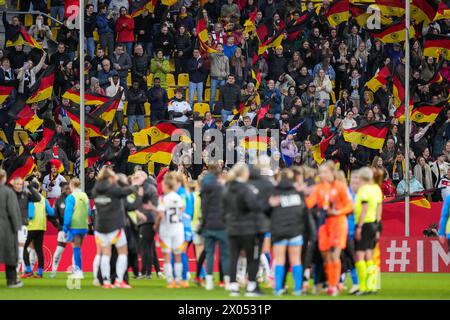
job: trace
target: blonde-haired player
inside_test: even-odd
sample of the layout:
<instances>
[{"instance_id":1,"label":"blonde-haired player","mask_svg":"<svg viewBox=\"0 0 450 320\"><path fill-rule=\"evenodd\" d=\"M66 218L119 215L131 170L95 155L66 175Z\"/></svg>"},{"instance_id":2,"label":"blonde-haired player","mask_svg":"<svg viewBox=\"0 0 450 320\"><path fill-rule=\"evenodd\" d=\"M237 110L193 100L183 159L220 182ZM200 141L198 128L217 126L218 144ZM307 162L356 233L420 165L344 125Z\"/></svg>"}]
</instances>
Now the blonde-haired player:
<instances>
[{"instance_id":1,"label":"blonde-haired player","mask_svg":"<svg viewBox=\"0 0 450 320\"><path fill-rule=\"evenodd\" d=\"M164 269L167 282L169 288L178 288L180 285L186 288L186 284L182 279L183 266L181 260L181 254L185 246L184 237L184 226L182 220L183 213L185 208L185 202L181 196L177 194L178 184L176 175L172 173L168 173L164 177L162 185L164 195L160 198L157 210L158 214L156 224L156 229L158 230L162 251L164 255ZM173 272L171 262L171 253L173 253L175 262L174 266L175 280L173 277Z\"/></svg>"}]
</instances>

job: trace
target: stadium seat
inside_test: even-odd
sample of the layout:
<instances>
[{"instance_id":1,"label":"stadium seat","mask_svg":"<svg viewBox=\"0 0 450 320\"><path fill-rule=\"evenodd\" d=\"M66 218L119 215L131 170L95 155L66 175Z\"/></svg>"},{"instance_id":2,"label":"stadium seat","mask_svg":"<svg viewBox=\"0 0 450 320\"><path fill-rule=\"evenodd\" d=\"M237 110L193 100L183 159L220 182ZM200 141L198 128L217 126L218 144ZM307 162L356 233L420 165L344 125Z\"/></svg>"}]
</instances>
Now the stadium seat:
<instances>
[{"instance_id":1,"label":"stadium seat","mask_svg":"<svg viewBox=\"0 0 450 320\"><path fill-rule=\"evenodd\" d=\"M205 101L209 102L211 94L211 90L210 88L206 88L205 91L205 97L204 101ZM215 97L215 101L218 101L219 95L218 89Z\"/></svg>"},{"instance_id":2,"label":"stadium seat","mask_svg":"<svg viewBox=\"0 0 450 320\"><path fill-rule=\"evenodd\" d=\"M208 75L206 82L206 87L210 87L210 82L211 78L210 80L210 75Z\"/></svg>"},{"instance_id":3,"label":"stadium seat","mask_svg":"<svg viewBox=\"0 0 450 320\"><path fill-rule=\"evenodd\" d=\"M188 87L189 83L189 74L185 73L182 73L178 75L178 86L181 86Z\"/></svg>"},{"instance_id":4,"label":"stadium seat","mask_svg":"<svg viewBox=\"0 0 450 320\"><path fill-rule=\"evenodd\" d=\"M198 112L201 116L204 116L205 113L210 111L210 107L208 103L195 103L194 106L194 112Z\"/></svg>"},{"instance_id":5,"label":"stadium seat","mask_svg":"<svg viewBox=\"0 0 450 320\"><path fill-rule=\"evenodd\" d=\"M153 86L154 73L153 75L153 73L149 73L151 74L147 75L147 86L149 87Z\"/></svg>"},{"instance_id":6,"label":"stadium seat","mask_svg":"<svg viewBox=\"0 0 450 320\"><path fill-rule=\"evenodd\" d=\"M175 94L174 93L174 88L168 88L167 91L168 99L172 99L173 98Z\"/></svg>"},{"instance_id":7,"label":"stadium seat","mask_svg":"<svg viewBox=\"0 0 450 320\"><path fill-rule=\"evenodd\" d=\"M185 95L186 101L191 102L190 100L189 93L189 89L186 89L186 91ZM198 94L196 90L195 92L194 99L194 101L198 101L198 96L197 98Z\"/></svg>"},{"instance_id":8,"label":"stadium seat","mask_svg":"<svg viewBox=\"0 0 450 320\"><path fill-rule=\"evenodd\" d=\"M145 115L149 116L147 115L150 115L150 103L146 102L144 103Z\"/></svg>"},{"instance_id":9,"label":"stadium seat","mask_svg":"<svg viewBox=\"0 0 450 320\"><path fill-rule=\"evenodd\" d=\"M127 86L130 87L132 86L132 79L131 72L128 72L127 79L126 78L127 84Z\"/></svg>"},{"instance_id":10,"label":"stadium seat","mask_svg":"<svg viewBox=\"0 0 450 320\"><path fill-rule=\"evenodd\" d=\"M171 59L169 61L169 68L170 72L175 72L175 68L174 61L175 60Z\"/></svg>"},{"instance_id":11,"label":"stadium seat","mask_svg":"<svg viewBox=\"0 0 450 320\"><path fill-rule=\"evenodd\" d=\"M93 38L95 42L98 42L99 40L99 35L97 31L93 31Z\"/></svg>"},{"instance_id":12,"label":"stadium seat","mask_svg":"<svg viewBox=\"0 0 450 320\"><path fill-rule=\"evenodd\" d=\"M127 115L127 109L128 101L124 101L123 104L123 108L124 106L123 110L123 114L126 115Z\"/></svg>"},{"instance_id":13,"label":"stadium seat","mask_svg":"<svg viewBox=\"0 0 450 320\"><path fill-rule=\"evenodd\" d=\"M30 14L26 14L25 17L25 27L31 27L29 26L33 25L33 16Z\"/></svg>"},{"instance_id":14,"label":"stadium seat","mask_svg":"<svg viewBox=\"0 0 450 320\"><path fill-rule=\"evenodd\" d=\"M169 73L166 76L166 82L168 87L176 87L175 80L175 78L173 74Z\"/></svg>"},{"instance_id":15,"label":"stadium seat","mask_svg":"<svg viewBox=\"0 0 450 320\"><path fill-rule=\"evenodd\" d=\"M334 113L335 105L333 104L334 105L329 105L328 108L328 117L332 117L333 113Z\"/></svg>"}]
</instances>

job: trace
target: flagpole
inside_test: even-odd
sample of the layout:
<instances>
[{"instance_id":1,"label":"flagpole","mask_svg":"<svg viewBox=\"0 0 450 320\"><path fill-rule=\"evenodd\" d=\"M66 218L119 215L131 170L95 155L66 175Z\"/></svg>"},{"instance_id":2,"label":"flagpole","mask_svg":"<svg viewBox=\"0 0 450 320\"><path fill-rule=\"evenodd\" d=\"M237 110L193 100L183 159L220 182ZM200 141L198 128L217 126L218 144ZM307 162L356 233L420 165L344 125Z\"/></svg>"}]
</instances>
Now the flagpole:
<instances>
[{"instance_id":1,"label":"flagpole","mask_svg":"<svg viewBox=\"0 0 450 320\"><path fill-rule=\"evenodd\" d=\"M84 50L84 2L81 1L79 7L79 26L80 30L79 34L80 66L80 176L81 188L84 192L85 188L85 100L85 85L84 62L85 57Z\"/></svg>"},{"instance_id":2,"label":"flagpole","mask_svg":"<svg viewBox=\"0 0 450 320\"><path fill-rule=\"evenodd\" d=\"M405 191L405 237L409 237L410 233L410 199L409 195L410 191L410 179L409 175L410 165L409 159L410 139L410 81L410 45L409 41L410 13L410 0L405 1L406 6L405 11L406 14L405 19L405 31L406 33L405 46L405 111L405 171L404 176L406 184Z\"/></svg>"}]
</instances>

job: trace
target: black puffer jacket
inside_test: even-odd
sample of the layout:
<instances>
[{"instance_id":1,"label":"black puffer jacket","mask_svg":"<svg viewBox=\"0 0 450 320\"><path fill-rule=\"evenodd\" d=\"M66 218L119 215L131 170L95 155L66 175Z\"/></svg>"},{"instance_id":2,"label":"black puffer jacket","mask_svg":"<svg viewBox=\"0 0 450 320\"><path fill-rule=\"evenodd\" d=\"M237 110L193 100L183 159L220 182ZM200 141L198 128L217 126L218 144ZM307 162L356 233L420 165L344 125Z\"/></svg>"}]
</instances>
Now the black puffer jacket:
<instances>
[{"instance_id":1,"label":"black puffer jacket","mask_svg":"<svg viewBox=\"0 0 450 320\"><path fill-rule=\"evenodd\" d=\"M225 223L222 206L222 201L224 188L219 182L216 176L208 172L203 178L201 182L201 189L200 193L201 201L201 210L202 214L201 221L201 229L214 230L221 230L225 229Z\"/></svg>"},{"instance_id":2,"label":"black puffer jacket","mask_svg":"<svg viewBox=\"0 0 450 320\"><path fill-rule=\"evenodd\" d=\"M140 89L134 90L136 89L132 88L130 89L129 89L126 95L128 103L127 110L127 115L144 115L145 113L144 103L148 100L144 91Z\"/></svg>"},{"instance_id":3,"label":"black puffer jacket","mask_svg":"<svg viewBox=\"0 0 450 320\"><path fill-rule=\"evenodd\" d=\"M125 211L124 200L129 194L133 193L136 189L135 187L128 187L122 188L117 185L112 185L107 181L98 181L94 187L92 193L97 212L95 220L95 230L101 233L109 233L124 227L125 221Z\"/></svg>"},{"instance_id":4,"label":"black puffer jacket","mask_svg":"<svg viewBox=\"0 0 450 320\"><path fill-rule=\"evenodd\" d=\"M220 88L220 92L219 101L220 105L224 110L231 111L239 106L241 98L240 87L238 86L239 85L226 83L225 85Z\"/></svg>"},{"instance_id":5,"label":"black puffer jacket","mask_svg":"<svg viewBox=\"0 0 450 320\"><path fill-rule=\"evenodd\" d=\"M285 239L289 239L300 235L304 235L306 230L313 230L313 224L312 215L309 214L303 194L296 191L296 190L291 180L283 179L275 189L274 195L280 195L280 206L274 207L270 210L270 219L271 227L270 229L272 242L276 242Z\"/></svg>"},{"instance_id":6,"label":"black puffer jacket","mask_svg":"<svg viewBox=\"0 0 450 320\"><path fill-rule=\"evenodd\" d=\"M22 225L28 225L28 203L31 202L39 202L41 199L40 195L33 187L29 186L23 190L24 191L18 192L14 191L17 197L21 213L21 219Z\"/></svg>"},{"instance_id":7,"label":"black puffer jacket","mask_svg":"<svg viewBox=\"0 0 450 320\"><path fill-rule=\"evenodd\" d=\"M174 40L175 46L175 51L182 51L183 53L183 58L188 58L190 55L192 50L192 46L190 38L187 34L183 34L185 35L177 35ZM178 53L176 53L174 57L178 57Z\"/></svg>"},{"instance_id":8,"label":"black puffer jacket","mask_svg":"<svg viewBox=\"0 0 450 320\"><path fill-rule=\"evenodd\" d=\"M223 205L226 223L227 232L229 236L235 236L256 235L258 232L258 228L261 222L259 220L260 218L258 212L262 211L262 207L257 199L257 189L251 185L237 181L232 181L226 185L223 200Z\"/></svg>"},{"instance_id":9,"label":"black puffer jacket","mask_svg":"<svg viewBox=\"0 0 450 320\"><path fill-rule=\"evenodd\" d=\"M267 216L268 213L271 208L268 202L269 197L273 194L275 187L268 179L260 174L260 170L251 167L250 172L250 176L249 183L256 188L258 192L257 195L258 201L261 205L261 209L258 213L259 216L258 221L260 223L258 227L258 232L262 233L269 232L270 226L270 221Z\"/></svg>"}]
</instances>

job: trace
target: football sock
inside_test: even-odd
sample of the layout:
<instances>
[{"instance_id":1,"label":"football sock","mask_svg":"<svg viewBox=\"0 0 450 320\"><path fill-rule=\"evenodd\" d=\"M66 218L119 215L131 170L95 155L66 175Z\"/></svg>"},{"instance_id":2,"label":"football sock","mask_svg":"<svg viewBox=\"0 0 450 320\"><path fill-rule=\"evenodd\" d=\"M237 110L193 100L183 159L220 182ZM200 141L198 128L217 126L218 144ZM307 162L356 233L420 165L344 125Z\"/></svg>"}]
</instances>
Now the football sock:
<instances>
[{"instance_id":1,"label":"football sock","mask_svg":"<svg viewBox=\"0 0 450 320\"><path fill-rule=\"evenodd\" d=\"M366 283L367 279L367 275L366 262L363 260L355 262L355 265L357 272L360 290L362 292L368 291L367 290Z\"/></svg>"},{"instance_id":2,"label":"football sock","mask_svg":"<svg viewBox=\"0 0 450 320\"><path fill-rule=\"evenodd\" d=\"M356 268L352 268L354 269L351 269L351 278L353 285L357 285L359 284L357 272Z\"/></svg>"},{"instance_id":3,"label":"football sock","mask_svg":"<svg viewBox=\"0 0 450 320\"><path fill-rule=\"evenodd\" d=\"M178 283L182 280L183 270L183 264L181 262L177 262L174 264L175 278L176 282Z\"/></svg>"},{"instance_id":4,"label":"football sock","mask_svg":"<svg viewBox=\"0 0 450 320\"><path fill-rule=\"evenodd\" d=\"M166 278L168 284L171 284L173 280L173 269L171 264L169 263L165 263L164 266L164 270Z\"/></svg>"},{"instance_id":5,"label":"football sock","mask_svg":"<svg viewBox=\"0 0 450 320\"><path fill-rule=\"evenodd\" d=\"M367 290L370 291L375 291L376 289L377 278L376 275L376 267L373 262L373 260L368 260L370 261L366 261L367 277L367 284L366 282Z\"/></svg>"},{"instance_id":6,"label":"football sock","mask_svg":"<svg viewBox=\"0 0 450 320\"><path fill-rule=\"evenodd\" d=\"M93 262L93 277L96 278L97 278L98 274L99 266L100 268L101 255L97 254L94 259Z\"/></svg>"},{"instance_id":7,"label":"football sock","mask_svg":"<svg viewBox=\"0 0 450 320\"><path fill-rule=\"evenodd\" d=\"M81 248L77 247L74 247L73 250L73 256L75 261L75 265L76 271L82 271L82 265L81 252Z\"/></svg>"},{"instance_id":8,"label":"football sock","mask_svg":"<svg viewBox=\"0 0 450 320\"><path fill-rule=\"evenodd\" d=\"M182 273L182 278L183 280L187 280L189 270L189 266L188 257L186 253L182 253L181 255L182 261L183 272Z\"/></svg>"},{"instance_id":9,"label":"football sock","mask_svg":"<svg viewBox=\"0 0 450 320\"><path fill-rule=\"evenodd\" d=\"M22 264L23 260L23 256L24 248L23 246L19 246L18 257L17 272L19 271L20 267Z\"/></svg>"},{"instance_id":10,"label":"football sock","mask_svg":"<svg viewBox=\"0 0 450 320\"><path fill-rule=\"evenodd\" d=\"M102 277L104 281L110 282L110 261L111 257L110 256L102 255L101 258L100 265Z\"/></svg>"},{"instance_id":11,"label":"football sock","mask_svg":"<svg viewBox=\"0 0 450 320\"><path fill-rule=\"evenodd\" d=\"M275 268L275 291L277 292L281 290L285 271L285 266L283 265L276 265Z\"/></svg>"},{"instance_id":12,"label":"football sock","mask_svg":"<svg viewBox=\"0 0 450 320\"><path fill-rule=\"evenodd\" d=\"M58 269L59 264L61 259L62 254L65 248L60 246L57 246L57 247L54 254L52 267L52 271L56 272Z\"/></svg>"},{"instance_id":13,"label":"football sock","mask_svg":"<svg viewBox=\"0 0 450 320\"><path fill-rule=\"evenodd\" d=\"M125 274L127 270L128 264L128 258L126 254L119 254L117 259L116 266L117 277L117 281L122 282Z\"/></svg>"},{"instance_id":14,"label":"football sock","mask_svg":"<svg viewBox=\"0 0 450 320\"><path fill-rule=\"evenodd\" d=\"M292 267L292 271L294 280L294 291L301 291L302 287L303 279L303 267L300 263L299 265L295 265Z\"/></svg>"},{"instance_id":15,"label":"football sock","mask_svg":"<svg viewBox=\"0 0 450 320\"><path fill-rule=\"evenodd\" d=\"M44 275L43 274L43 268L38 268L37 274L40 276Z\"/></svg>"}]
</instances>

